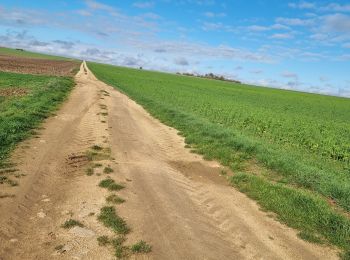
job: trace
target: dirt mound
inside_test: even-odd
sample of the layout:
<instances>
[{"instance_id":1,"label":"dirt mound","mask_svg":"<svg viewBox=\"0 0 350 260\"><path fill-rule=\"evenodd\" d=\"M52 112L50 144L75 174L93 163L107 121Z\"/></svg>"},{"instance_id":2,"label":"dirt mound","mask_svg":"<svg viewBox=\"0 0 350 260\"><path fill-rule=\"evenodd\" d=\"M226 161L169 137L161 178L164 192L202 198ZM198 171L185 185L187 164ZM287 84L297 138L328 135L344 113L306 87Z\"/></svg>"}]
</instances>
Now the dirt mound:
<instances>
[{"instance_id":1,"label":"dirt mound","mask_svg":"<svg viewBox=\"0 0 350 260\"><path fill-rule=\"evenodd\" d=\"M30 74L41 74L59 76L72 76L78 70L79 63L74 61L62 61L56 60L36 59L28 58L11 56L5 55L0 55L0 71Z\"/></svg>"}]
</instances>

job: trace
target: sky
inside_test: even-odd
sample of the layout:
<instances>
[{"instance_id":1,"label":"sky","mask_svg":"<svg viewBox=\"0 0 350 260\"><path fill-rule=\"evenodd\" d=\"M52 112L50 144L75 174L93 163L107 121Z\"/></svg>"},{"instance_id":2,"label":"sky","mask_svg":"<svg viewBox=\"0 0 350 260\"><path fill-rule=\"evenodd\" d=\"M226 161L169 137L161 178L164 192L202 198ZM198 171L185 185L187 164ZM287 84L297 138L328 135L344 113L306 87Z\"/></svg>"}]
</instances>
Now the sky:
<instances>
[{"instance_id":1,"label":"sky","mask_svg":"<svg viewBox=\"0 0 350 260\"><path fill-rule=\"evenodd\" d=\"M0 0L0 46L21 48L29 50L68 56L118 65L170 72L183 72L199 74L213 73L250 84L339 96L350 97L350 1L320 1L249 0L233 0L229 1L207 0L154 0L150 1L86 0L54 1Z\"/></svg>"}]
</instances>

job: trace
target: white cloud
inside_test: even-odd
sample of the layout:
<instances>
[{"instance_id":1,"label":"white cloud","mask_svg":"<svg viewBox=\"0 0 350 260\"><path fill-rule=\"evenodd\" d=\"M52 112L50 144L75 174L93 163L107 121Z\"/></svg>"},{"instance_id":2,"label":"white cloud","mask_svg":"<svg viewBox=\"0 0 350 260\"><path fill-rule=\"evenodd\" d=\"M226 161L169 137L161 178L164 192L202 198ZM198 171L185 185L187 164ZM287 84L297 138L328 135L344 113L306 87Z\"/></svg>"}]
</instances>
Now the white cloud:
<instances>
[{"instance_id":1,"label":"white cloud","mask_svg":"<svg viewBox=\"0 0 350 260\"><path fill-rule=\"evenodd\" d=\"M111 12L115 11L115 8L111 6L105 4L92 0L86 0L85 2L87 6L91 9L95 10L99 10Z\"/></svg>"},{"instance_id":2,"label":"white cloud","mask_svg":"<svg viewBox=\"0 0 350 260\"><path fill-rule=\"evenodd\" d=\"M254 70L250 71L250 73L255 74L262 74L263 72L263 70L259 69Z\"/></svg>"},{"instance_id":3,"label":"white cloud","mask_svg":"<svg viewBox=\"0 0 350 260\"><path fill-rule=\"evenodd\" d=\"M333 2L325 5L317 4L314 2L309 2L301 1L303 2L295 3L289 3L288 6L292 8L299 9L313 9L314 11L325 12L350 12L350 4L342 4Z\"/></svg>"},{"instance_id":4,"label":"white cloud","mask_svg":"<svg viewBox=\"0 0 350 260\"><path fill-rule=\"evenodd\" d=\"M139 8L143 9L150 8L154 6L154 2L137 2L133 3L133 6Z\"/></svg>"},{"instance_id":5,"label":"white cloud","mask_svg":"<svg viewBox=\"0 0 350 260\"><path fill-rule=\"evenodd\" d=\"M203 15L209 18L224 17L226 16L226 14L222 12L220 13L209 12L205 12L204 14L203 12Z\"/></svg>"},{"instance_id":6,"label":"white cloud","mask_svg":"<svg viewBox=\"0 0 350 260\"><path fill-rule=\"evenodd\" d=\"M288 6L292 8L301 9L312 9L316 8L316 7L315 3L308 2L302 1L303 2L295 3L289 3Z\"/></svg>"},{"instance_id":7,"label":"white cloud","mask_svg":"<svg viewBox=\"0 0 350 260\"><path fill-rule=\"evenodd\" d=\"M325 82L329 81L329 78L325 76L320 76L319 79L321 82Z\"/></svg>"},{"instance_id":8,"label":"white cloud","mask_svg":"<svg viewBox=\"0 0 350 260\"><path fill-rule=\"evenodd\" d=\"M334 14L326 16L325 15L323 22L324 22L323 29L325 29L327 31L335 32L346 33L350 34L350 16L348 15L341 14L337 13L338 14Z\"/></svg>"},{"instance_id":9,"label":"white cloud","mask_svg":"<svg viewBox=\"0 0 350 260\"><path fill-rule=\"evenodd\" d=\"M281 76L285 78L292 78L296 80L298 80L298 78L299 78L297 74L292 72L286 71L282 73L281 72Z\"/></svg>"},{"instance_id":10,"label":"white cloud","mask_svg":"<svg viewBox=\"0 0 350 260\"><path fill-rule=\"evenodd\" d=\"M350 12L350 4L346 4L342 5L338 3L331 3L327 5L319 8L320 11L324 11L341 12Z\"/></svg>"},{"instance_id":11,"label":"white cloud","mask_svg":"<svg viewBox=\"0 0 350 260\"><path fill-rule=\"evenodd\" d=\"M178 57L174 59L174 63L177 65L184 66L188 66L189 64L188 60L186 58L182 57Z\"/></svg>"},{"instance_id":12,"label":"white cloud","mask_svg":"<svg viewBox=\"0 0 350 260\"><path fill-rule=\"evenodd\" d=\"M77 10L76 13L82 16L90 16L93 14L87 10L81 9L82 10Z\"/></svg>"},{"instance_id":13,"label":"white cloud","mask_svg":"<svg viewBox=\"0 0 350 260\"><path fill-rule=\"evenodd\" d=\"M249 26L246 28L250 31L254 31L258 32L267 31L271 29L272 28L264 26L256 25L251 25L253 26Z\"/></svg>"},{"instance_id":14,"label":"white cloud","mask_svg":"<svg viewBox=\"0 0 350 260\"><path fill-rule=\"evenodd\" d=\"M282 24L292 26L308 26L314 24L314 20L312 19L306 19L294 18L290 18L278 17L276 20L276 22Z\"/></svg>"},{"instance_id":15,"label":"white cloud","mask_svg":"<svg viewBox=\"0 0 350 260\"><path fill-rule=\"evenodd\" d=\"M291 33L277 33L270 36L271 39L277 39L282 40L295 38L294 37Z\"/></svg>"}]
</instances>

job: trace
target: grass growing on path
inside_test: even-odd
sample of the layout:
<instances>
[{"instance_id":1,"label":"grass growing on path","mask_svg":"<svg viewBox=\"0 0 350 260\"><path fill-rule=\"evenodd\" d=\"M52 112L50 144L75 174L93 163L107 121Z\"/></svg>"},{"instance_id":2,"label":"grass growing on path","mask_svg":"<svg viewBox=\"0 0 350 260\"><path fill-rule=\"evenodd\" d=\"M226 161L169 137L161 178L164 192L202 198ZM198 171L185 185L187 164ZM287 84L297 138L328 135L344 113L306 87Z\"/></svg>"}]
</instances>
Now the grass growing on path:
<instances>
[{"instance_id":1,"label":"grass growing on path","mask_svg":"<svg viewBox=\"0 0 350 260\"><path fill-rule=\"evenodd\" d=\"M66 221L61 227L67 229L69 229L76 226L80 227L84 227L84 225L80 222L76 220L72 219L70 219Z\"/></svg>"},{"instance_id":2,"label":"grass growing on path","mask_svg":"<svg viewBox=\"0 0 350 260\"><path fill-rule=\"evenodd\" d=\"M110 228L115 232L118 234L124 235L129 233L130 229L124 219L117 215L116 211L114 207L113 207L106 206L101 209L101 212L98 218L106 227Z\"/></svg>"},{"instance_id":3,"label":"grass growing on path","mask_svg":"<svg viewBox=\"0 0 350 260\"><path fill-rule=\"evenodd\" d=\"M281 221L304 232L300 237L329 242L346 250L350 250L350 221L343 211L350 212L350 99L264 88L218 81L124 68L93 63L88 63L89 67L99 79L121 90L144 107L153 115L166 124L177 128L185 138L187 144L196 152L202 154L208 159L215 159L235 170L247 172L233 176L232 184L256 200L267 209L276 212ZM248 166L252 161L256 163L258 171L250 171ZM334 206L326 201L333 201Z\"/></svg>"},{"instance_id":4,"label":"grass growing on path","mask_svg":"<svg viewBox=\"0 0 350 260\"><path fill-rule=\"evenodd\" d=\"M19 142L23 140L31 134L31 130L39 126L42 121L49 116L66 97L74 85L73 79L66 77L56 77L36 75L30 75L11 73L0 72L0 160L0 167L9 154ZM8 95L1 97L1 91L8 93L8 89L15 90L20 88L24 94L18 95Z\"/></svg>"}]
</instances>

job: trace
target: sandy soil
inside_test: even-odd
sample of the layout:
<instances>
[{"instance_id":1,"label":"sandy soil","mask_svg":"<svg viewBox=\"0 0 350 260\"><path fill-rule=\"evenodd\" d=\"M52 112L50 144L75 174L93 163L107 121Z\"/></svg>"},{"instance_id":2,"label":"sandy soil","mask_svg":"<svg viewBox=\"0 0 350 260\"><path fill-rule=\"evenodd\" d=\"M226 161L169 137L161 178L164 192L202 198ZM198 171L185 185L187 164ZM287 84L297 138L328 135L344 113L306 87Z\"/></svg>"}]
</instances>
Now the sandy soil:
<instances>
[{"instance_id":1,"label":"sandy soil","mask_svg":"<svg viewBox=\"0 0 350 260\"><path fill-rule=\"evenodd\" d=\"M73 76L74 70L79 67L79 63L72 61L65 61L28 58L4 55L0 55L0 71L20 73L33 74L41 74L59 76Z\"/></svg>"},{"instance_id":2,"label":"sandy soil","mask_svg":"<svg viewBox=\"0 0 350 260\"><path fill-rule=\"evenodd\" d=\"M105 205L105 198L109 193L96 185L104 177L104 173L87 176L85 172L88 161L84 154L93 144L111 148L111 159L101 161L105 165L109 165L115 170L110 176L127 187L118 194L127 201L115 208L133 230L128 236L127 245L142 239L153 246L151 254L132 256L138 259L337 259L336 251L300 240L295 231L274 220L268 213L262 212L254 201L227 185L227 181L219 175L222 168L217 162L208 162L184 148L183 138L177 135L177 131L162 124L151 116L140 106L126 96L99 81L83 66L76 77L77 85L70 97L54 118L47 119L38 137L22 143L13 156L13 161L18 163L19 172L26 174L18 187L6 187L2 191L15 196L0 199L0 259L113 259L113 252L107 248L98 246L96 238L101 235L111 235L110 231L101 225L96 218L100 208ZM69 217L81 221L86 227L67 230L60 227ZM99 114L108 111L108 116Z\"/></svg>"}]
</instances>

